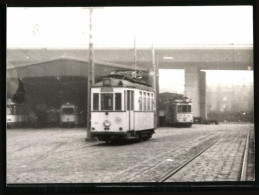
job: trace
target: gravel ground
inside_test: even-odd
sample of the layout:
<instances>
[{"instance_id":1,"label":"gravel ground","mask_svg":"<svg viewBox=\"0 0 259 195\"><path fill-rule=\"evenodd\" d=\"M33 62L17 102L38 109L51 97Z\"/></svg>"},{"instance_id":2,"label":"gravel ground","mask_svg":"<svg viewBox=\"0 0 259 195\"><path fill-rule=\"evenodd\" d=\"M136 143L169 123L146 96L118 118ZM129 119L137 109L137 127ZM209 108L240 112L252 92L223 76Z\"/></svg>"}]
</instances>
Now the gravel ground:
<instances>
[{"instance_id":1,"label":"gravel ground","mask_svg":"<svg viewBox=\"0 0 259 195\"><path fill-rule=\"evenodd\" d=\"M155 181L169 170L191 156L201 148L218 137L223 137L215 146L210 149L209 156L203 156L201 164L188 169L187 176L183 176L184 173L176 178L170 178L174 181L223 181L236 180L236 172L238 172L245 135L248 130L254 130L254 124L220 124L218 125L194 125L190 128L158 128L152 139L145 142L129 142L122 144L108 144L101 142L89 142L85 141L86 135L86 129L79 128L69 129L54 128L34 129L11 129L7 130L7 183L79 183L112 182L130 182ZM254 167L253 158L250 157L249 180L253 180ZM219 166L212 172L210 168L212 163L218 162ZM208 170L200 174L204 166ZM226 168L221 170L221 166Z\"/></svg>"}]
</instances>

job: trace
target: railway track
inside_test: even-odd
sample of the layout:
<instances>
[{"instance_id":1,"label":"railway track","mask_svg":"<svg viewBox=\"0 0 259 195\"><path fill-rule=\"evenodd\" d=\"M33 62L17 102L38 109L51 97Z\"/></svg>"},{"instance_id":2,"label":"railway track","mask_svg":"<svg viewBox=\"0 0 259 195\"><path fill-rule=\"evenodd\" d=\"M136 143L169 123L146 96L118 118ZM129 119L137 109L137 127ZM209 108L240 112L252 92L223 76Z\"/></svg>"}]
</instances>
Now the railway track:
<instances>
[{"instance_id":1,"label":"railway track","mask_svg":"<svg viewBox=\"0 0 259 195\"><path fill-rule=\"evenodd\" d=\"M182 169L188 164L198 157L214 145L222 138L219 138L217 139L205 148L202 150L200 152L189 159L188 159L182 164L175 169L161 177L162 178L157 181L158 182L164 182L169 178L173 176L175 174L180 170Z\"/></svg>"},{"instance_id":2,"label":"railway track","mask_svg":"<svg viewBox=\"0 0 259 195\"><path fill-rule=\"evenodd\" d=\"M205 148L202 150L197 154L188 159L180 165L175 169L169 172L160 178L157 182L165 182L170 178L176 174L181 170L185 168L186 166L192 162L197 158L204 153L210 148L216 144L221 138L219 138L213 142ZM246 139L246 143L245 146L242 160L242 164L240 172L240 175L238 179L240 181L246 181L247 169L248 153L249 147L249 143L250 131L248 131Z\"/></svg>"},{"instance_id":3,"label":"railway track","mask_svg":"<svg viewBox=\"0 0 259 195\"><path fill-rule=\"evenodd\" d=\"M176 152L175 148L171 150L165 152L148 159L133 166L114 175L112 182L117 182L119 177L122 182L138 182L147 181L154 182L160 180L159 178L166 173L165 169L171 169L167 166L170 166L174 170L180 166L175 165L180 161L185 158L192 153L195 154L199 153L203 149L212 142L219 139L220 135L218 134L209 137L205 136L201 136L190 142L185 145L192 145L189 147L182 148ZM168 164L169 161L174 162L173 164ZM199 141L199 143L191 144L193 143Z\"/></svg>"},{"instance_id":4,"label":"railway track","mask_svg":"<svg viewBox=\"0 0 259 195\"><path fill-rule=\"evenodd\" d=\"M240 179L238 180L242 181L246 181L247 175L247 169L248 157L249 145L250 131L248 130L246 141L246 143L244 151L242 166L240 174Z\"/></svg>"}]
</instances>

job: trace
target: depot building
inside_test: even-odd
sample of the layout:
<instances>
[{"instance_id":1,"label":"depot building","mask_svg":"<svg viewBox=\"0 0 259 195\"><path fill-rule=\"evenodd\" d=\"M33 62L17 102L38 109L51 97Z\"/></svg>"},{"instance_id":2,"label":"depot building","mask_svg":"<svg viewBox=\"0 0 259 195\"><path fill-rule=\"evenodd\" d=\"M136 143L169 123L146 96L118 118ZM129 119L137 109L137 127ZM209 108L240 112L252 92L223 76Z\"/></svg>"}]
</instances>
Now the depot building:
<instances>
[{"instance_id":1,"label":"depot building","mask_svg":"<svg viewBox=\"0 0 259 195\"><path fill-rule=\"evenodd\" d=\"M88 60L89 57L88 48L80 49L81 48L73 49L27 49L9 48L7 51L7 98L12 98L12 96L17 89L17 77L22 81L25 94L25 99L24 103L30 105L33 109L45 111L51 108L58 108L64 103L69 102L77 105L81 116L81 123L85 125L87 102L87 82L89 65ZM209 46L182 47L160 48L156 48L155 52L155 56L152 56L152 48L143 48L137 49L137 70L143 71L143 79L151 84L153 83L153 73L154 58L159 69L185 69L185 90L193 103L193 113L195 117L202 117L206 118L206 73L200 70L253 70L253 47L248 45L238 46L229 45L219 46ZM95 72L94 72L96 81L116 70L130 70L134 69L134 50L131 48L95 48L94 56Z\"/></svg>"}]
</instances>

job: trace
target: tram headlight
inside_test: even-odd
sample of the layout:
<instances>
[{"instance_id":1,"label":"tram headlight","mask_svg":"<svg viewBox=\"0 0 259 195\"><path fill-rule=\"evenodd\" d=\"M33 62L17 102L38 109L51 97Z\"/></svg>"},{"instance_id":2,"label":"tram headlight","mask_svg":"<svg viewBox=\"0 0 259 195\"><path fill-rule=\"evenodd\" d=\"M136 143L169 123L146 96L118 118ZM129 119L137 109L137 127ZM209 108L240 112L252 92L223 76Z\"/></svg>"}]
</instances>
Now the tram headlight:
<instances>
[{"instance_id":1,"label":"tram headlight","mask_svg":"<svg viewBox=\"0 0 259 195\"><path fill-rule=\"evenodd\" d=\"M109 127L111 125L110 121L106 120L105 120L103 124L104 124L105 127Z\"/></svg>"}]
</instances>

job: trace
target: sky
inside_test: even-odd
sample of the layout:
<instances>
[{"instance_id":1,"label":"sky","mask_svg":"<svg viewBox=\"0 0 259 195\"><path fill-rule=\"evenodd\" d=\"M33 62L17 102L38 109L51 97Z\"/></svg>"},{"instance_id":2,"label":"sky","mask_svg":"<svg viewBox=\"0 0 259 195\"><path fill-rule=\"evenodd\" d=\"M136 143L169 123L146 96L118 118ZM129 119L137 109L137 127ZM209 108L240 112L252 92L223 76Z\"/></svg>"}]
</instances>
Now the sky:
<instances>
[{"instance_id":1,"label":"sky","mask_svg":"<svg viewBox=\"0 0 259 195\"><path fill-rule=\"evenodd\" d=\"M182 45L225 45L229 44L234 45L253 45L253 13L252 6L182 6L172 7L116 7L94 8L93 13L93 39L94 47L128 47L132 48L134 45L134 36L136 39L136 48L141 47L151 47L152 43L156 47L170 47ZM7 47L24 48L34 47L41 48L88 47L89 41L89 9L80 7L68 8L7 8ZM238 83L245 83L253 81L253 71L232 71L230 78L228 71L215 72L207 71L207 84L210 85L222 82L227 84ZM160 92L174 92L183 93L184 87L184 70L160 70ZM221 77L221 81L217 80Z\"/></svg>"},{"instance_id":2,"label":"sky","mask_svg":"<svg viewBox=\"0 0 259 195\"><path fill-rule=\"evenodd\" d=\"M133 46L135 36L137 46L149 46L153 44L156 46L169 46L187 44L253 44L253 33L252 6L177 6L171 7L114 7L96 8L93 12L93 41L95 46ZM70 8L64 8L7 8L7 43L8 47L87 47L89 42L89 9L80 7Z\"/></svg>"},{"instance_id":3,"label":"sky","mask_svg":"<svg viewBox=\"0 0 259 195\"><path fill-rule=\"evenodd\" d=\"M237 70L233 71L229 70L201 70L206 72L206 83L207 89L210 87L214 87L218 85L218 84L222 85L222 84L226 86L226 87L230 87L233 85L249 85L253 83L253 71L247 71ZM184 78L184 70L178 69L179 70L160 69L159 72L159 79L160 93L167 92L175 93L184 94L185 79Z\"/></svg>"}]
</instances>

